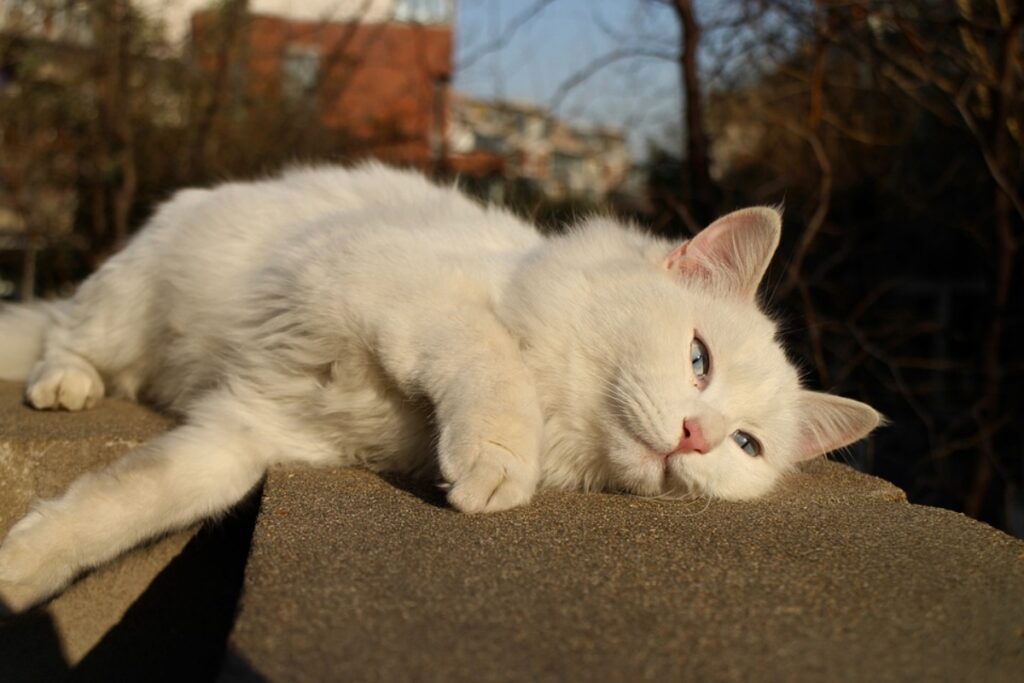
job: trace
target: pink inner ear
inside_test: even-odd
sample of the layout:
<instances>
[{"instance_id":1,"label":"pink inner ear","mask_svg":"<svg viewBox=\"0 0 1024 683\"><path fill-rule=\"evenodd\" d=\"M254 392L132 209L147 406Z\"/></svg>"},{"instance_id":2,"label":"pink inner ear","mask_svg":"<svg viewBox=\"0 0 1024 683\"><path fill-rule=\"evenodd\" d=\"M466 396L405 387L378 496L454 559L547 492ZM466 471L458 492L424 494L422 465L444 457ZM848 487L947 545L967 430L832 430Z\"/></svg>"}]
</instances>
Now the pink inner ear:
<instances>
[{"instance_id":1,"label":"pink inner ear","mask_svg":"<svg viewBox=\"0 0 1024 683\"><path fill-rule=\"evenodd\" d=\"M742 235L750 221L745 212L735 212L719 219L698 234L692 241L693 257L731 269L739 267L742 263L743 249L741 243Z\"/></svg>"},{"instance_id":2,"label":"pink inner ear","mask_svg":"<svg viewBox=\"0 0 1024 683\"><path fill-rule=\"evenodd\" d=\"M684 257L687 251L690 242L686 241L681 244L667 256L664 263L664 267L668 270L674 270L680 266L680 262Z\"/></svg>"},{"instance_id":3,"label":"pink inner ear","mask_svg":"<svg viewBox=\"0 0 1024 683\"><path fill-rule=\"evenodd\" d=\"M669 254L665 259L664 266L667 270L676 272L680 276L689 278L696 277L707 279L711 277L711 270L706 264L690 255L689 252L694 240L690 240L683 243Z\"/></svg>"},{"instance_id":4,"label":"pink inner ear","mask_svg":"<svg viewBox=\"0 0 1024 683\"><path fill-rule=\"evenodd\" d=\"M844 447L867 436L880 422L881 417L875 410L865 404L849 399L804 390L800 408L804 422L796 456L798 460L809 459Z\"/></svg>"},{"instance_id":5,"label":"pink inner ear","mask_svg":"<svg viewBox=\"0 0 1024 683\"><path fill-rule=\"evenodd\" d=\"M722 292L731 292L746 298L753 298L778 242L781 219L778 213L772 209L757 207L736 211L717 220L690 240L677 247L665 260L665 267L685 278L696 276L703 280L713 282Z\"/></svg>"},{"instance_id":6,"label":"pink inner ear","mask_svg":"<svg viewBox=\"0 0 1024 683\"><path fill-rule=\"evenodd\" d=\"M796 460L807 460L825 455L838 448L822 443L817 439L809 435L804 435L800 442L796 456Z\"/></svg>"}]
</instances>

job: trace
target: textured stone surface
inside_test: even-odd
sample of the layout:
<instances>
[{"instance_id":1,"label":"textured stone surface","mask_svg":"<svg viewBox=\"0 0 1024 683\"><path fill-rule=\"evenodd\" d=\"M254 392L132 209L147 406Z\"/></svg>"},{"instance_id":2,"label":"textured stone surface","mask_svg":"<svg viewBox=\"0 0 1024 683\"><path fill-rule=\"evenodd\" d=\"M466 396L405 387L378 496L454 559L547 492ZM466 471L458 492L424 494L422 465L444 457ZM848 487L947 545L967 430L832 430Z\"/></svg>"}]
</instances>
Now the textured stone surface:
<instances>
[{"instance_id":1,"label":"textured stone surface","mask_svg":"<svg viewBox=\"0 0 1024 683\"><path fill-rule=\"evenodd\" d=\"M527 508L491 516L466 516L448 509L435 488L356 470L275 469L268 476L241 605L222 678L232 680L315 681L712 680L1019 680L1024 666L1024 543L952 512L909 505L896 487L833 463L813 463L770 499L748 504L658 502L625 496L546 493ZM199 531L174 535L128 555L83 579L45 608L0 625L0 681L111 680L210 680L217 670L248 545L254 507ZM37 413L20 405L20 386L0 384L0 525L4 532L36 496L57 495L78 473L109 461L170 423L137 406L109 401L86 413Z\"/></svg>"},{"instance_id":2,"label":"textured stone surface","mask_svg":"<svg viewBox=\"0 0 1024 683\"><path fill-rule=\"evenodd\" d=\"M218 523L171 534L85 576L48 604L26 614L0 620L0 681L151 681L212 680L220 666L224 646L233 616L256 509L255 499ZM106 400L92 410L79 413L33 411L21 404L21 385L0 382L0 534L24 514L34 498L59 495L80 473L106 464L172 424L169 420L131 403Z\"/></svg>"},{"instance_id":3,"label":"textured stone surface","mask_svg":"<svg viewBox=\"0 0 1024 683\"><path fill-rule=\"evenodd\" d=\"M526 508L490 516L463 516L443 506L443 498L429 488L354 470L277 469L268 478L249 562L241 610L231 641L223 680L324 681L806 680L891 681L944 680L1020 681L1024 665L1024 543L953 512L907 504L899 489L835 463L814 463L773 498L755 503L656 502L626 496L548 493Z\"/></svg>"},{"instance_id":4,"label":"textured stone surface","mask_svg":"<svg viewBox=\"0 0 1024 683\"><path fill-rule=\"evenodd\" d=\"M107 399L93 410L75 413L34 411L21 403L22 385L3 382L0 386L0 485L4 488L0 501L0 537L26 513L33 499L57 496L80 474L110 462L169 426L170 421L136 405ZM194 530L172 535L84 578L48 605L47 609L60 636L63 654L69 663L78 662L122 616L155 577L182 548L193 534Z\"/></svg>"}]
</instances>

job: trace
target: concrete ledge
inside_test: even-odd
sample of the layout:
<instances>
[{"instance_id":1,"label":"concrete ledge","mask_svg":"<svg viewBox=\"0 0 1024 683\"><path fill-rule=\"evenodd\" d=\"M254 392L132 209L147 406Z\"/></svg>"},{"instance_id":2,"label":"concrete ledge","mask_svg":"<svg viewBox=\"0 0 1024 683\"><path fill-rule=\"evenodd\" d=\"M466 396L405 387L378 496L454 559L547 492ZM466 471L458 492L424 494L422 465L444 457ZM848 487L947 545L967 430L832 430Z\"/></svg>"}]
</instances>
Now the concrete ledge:
<instances>
[{"instance_id":1,"label":"concrete ledge","mask_svg":"<svg viewBox=\"0 0 1024 683\"><path fill-rule=\"evenodd\" d=\"M87 576L45 608L0 625L0 680L211 680L218 674L246 559L245 591L221 675L222 680L325 681L383 680L462 681L565 680L953 680L1018 681L1024 666L1024 543L950 511L909 505L896 487L832 462L812 463L771 498L751 504L657 502L625 496L545 493L527 508L491 516L465 516L446 508L442 494L430 485L348 469L275 469L268 476L256 522L257 498L219 524L170 536ZM27 508L33 497L57 495L80 472L108 461L168 426L168 421L134 405L110 401L85 414L37 413L20 405L20 386L0 383L0 530L5 531Z\"/></svg>"},{"instance_id":2,"label":"concrete ledge","mask_svg":"<svg viewBox=\"0 0 1024 683\"><path fill-rule=\"evenodd\" d=\"M906 504L900 490L837 463L815 463L769 500L746 504L657 502L625 496L547 493L527 508L490 516L468 516L451 511L431 487L354 470L278 469L269 474L247 569L243 598L222 680L325 681L807 680L880 681L957 680L1018 681L1024 668L1024 543L953 512Z\"/></svg>"}]
</instances>

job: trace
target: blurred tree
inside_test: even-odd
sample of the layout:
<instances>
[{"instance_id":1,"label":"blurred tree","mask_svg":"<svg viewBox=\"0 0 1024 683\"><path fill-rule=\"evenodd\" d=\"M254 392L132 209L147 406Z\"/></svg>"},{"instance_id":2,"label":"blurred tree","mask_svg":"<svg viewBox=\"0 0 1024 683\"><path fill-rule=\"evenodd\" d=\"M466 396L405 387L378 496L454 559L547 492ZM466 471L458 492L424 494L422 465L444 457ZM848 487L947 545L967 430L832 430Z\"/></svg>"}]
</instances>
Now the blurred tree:
<instances>
[{"instance_id":1,"label":"blurred tree","mask_svg":"<svg viewBox=\"0 0 1024 683\"><path fill-rule=\"evenodd\" d=\"M707 167L712 185L711 214L750 203L785 204L787 228L768 292L783 317L804 322L786 332L812 366L811 383L868 399L890 416L894 425L849 455L862 468L881 473L907 489L914 500L953 507L1006 528L1024 514L1020 373L1024 370L1019 242L1024 219L1020 194L1024 185L1021 9L1019 3L919 0L841 2L830 0L737 0L700 25L690 3L646 0L673 7L680 23L678 55L685 114L682 150L655 149L648 157L649 224L661 233L692 233L702 221L695 217ZM593 64L599 69L619 58L656 56L656 38L605 29L619 46ZM696 68L690 47L699 39L707 66ZM572 86L593 72L589 67L566 82ZM887 454L875 460L874 443Z\"/></svg>"},{"instance_id":2,"label":"blurred tree","mask_svg":"<svg viewBox=\"0 0 1024 683\"><path fill-rule=\"evenodd\" d=\"M759 78L737 78L710 93L714 163L730 203L785 200L789 225L799 228L795 242L788 236L774 297L783 307L796 309L808 328L796 336L813 360L818 382L870 398L897 423L877 439L887 452L923 451L928 457L866 463L908 489L914 499L946 505L1005 526L1021 506L1021 388L1021 317L1019 240L1024 216L1020 196L1024 181L1021 129L1021 9L1011 2L930 2L777 2L752 1L765 23L787 25L779 45L750 44ZM766 66L765 53L781 55Z\"/></svg>"},{"instance_id":3,"label":"blurred tree","mask_svg":"<svg viewBox=\"0 0 1024 683\"><path fill-rule=\"evenodd\" d=\"M91 213L90 248L101 257L120 248L129 236L131 214L139 184L136 148L137 128L150 117L142 109L148 101L142 85L148 80L144 70L158 36L128 0L108 0L87 4L92 30L91 44L75 84L91 93L95 110L90 122L85 152L88 161L83 171L83 180L90 187Z\"/></svg>"},{"instance_id":4,"label":"blurred tree","mask_svg":"<svg viewBox=\"0 0 1024 683\"><path fill-rule=\"evenodd\" d=\"M704 120L704 92L701 86L701 73L698 62L701 36L701 28L697 20L692 0L671 0L680 25L680 47L679 58L684 107L684 128L686 136L686 158L688 173L688 183L689 209L697 225L706 225L714 218L717 208L716 189L710 175L710 164L707 133Z\"/></svg>"},{"instance_id":5,"label":"blurred tree","mask_svg":"<svg viewBox=\"0 0 1024 683\"><path fill-rule=\"evenodd\" d=\"M145 15L129 0L23 0L13 7L0 7L0 232L9 234L6 242L24 254L21 275L23 297L31 297L37 280L46 289L83 276L119 248L155 205L178 187L203 184L227 177L249 177L276 169L289 162L365 154L365 144L355 141L344 128L325 126L317 105L326 98L338 97L359 65L348 50L359 23L354 20L319 60L309 90L294 94L285 88L255 90L248 76L248 1L220 0L211 10L203 41L185 58L167 43L159 17ZM382 120L379 138L400 141L403 134ZM36 273L36 252L48 250Z\"/></svg>"}]
</instances>

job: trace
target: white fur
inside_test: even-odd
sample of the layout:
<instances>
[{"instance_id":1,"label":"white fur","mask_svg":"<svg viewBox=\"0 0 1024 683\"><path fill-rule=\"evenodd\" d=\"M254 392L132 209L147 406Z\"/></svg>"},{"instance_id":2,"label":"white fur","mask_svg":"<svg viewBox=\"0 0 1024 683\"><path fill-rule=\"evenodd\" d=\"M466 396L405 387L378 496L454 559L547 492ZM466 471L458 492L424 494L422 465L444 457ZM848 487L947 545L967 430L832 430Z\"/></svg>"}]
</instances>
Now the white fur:
<instances>
[{"instance_id":1,"label":"white fur","mask_svg":"<svg viewBox=\"0 0 1024 683\"><path fill-rule=\"evenodd\" d=\"M804 391L775 338L775 325L759 311L752 294L778 241L779 217L769 208L733 213L681 247L602 218L587 220L562 237L543 238L530 226L503 210L479 206L452 189L434 186L418 175L371 164L352 169L320 168L293 170L278 179L181 192L160 209L134 241L83 284L65 316L54 322L25 394L36 408L82 409L106 393L141 399L186 417L183 425L137 450L108 470L83 476L60 498L38 504L0 546L0 595L16 608L31 604L59 590L81 570L96 565L153 535L223 511L240 499L273 463L344 464L440 475L448 484L451 504L467 512L495 511L525 504L539 487L622 490L644 495L704 495L737 500L762 495L796 461L862 437L878 420L863 404ZM713 447L709 453L674 453L684 418L700 420ZM711 349L712 371L706 388L694 378L688 352L695 329ZM746 455L728 435L739 428L758 436L766 450L760 459Z\"/></svg>"},{"instance_id":2,"label":"white fur","mask_svg":"<svg viewBox=\"0 0 1024 683\"><path fill-rule=\"evenodd\" d=\"M0 380L11 381L24 381L28 378L30 369L41 356L44 336L48 328L58 323L68 307L67 302L39 302L29 305L0 305Z\"/></svg>"}]
</instances>

